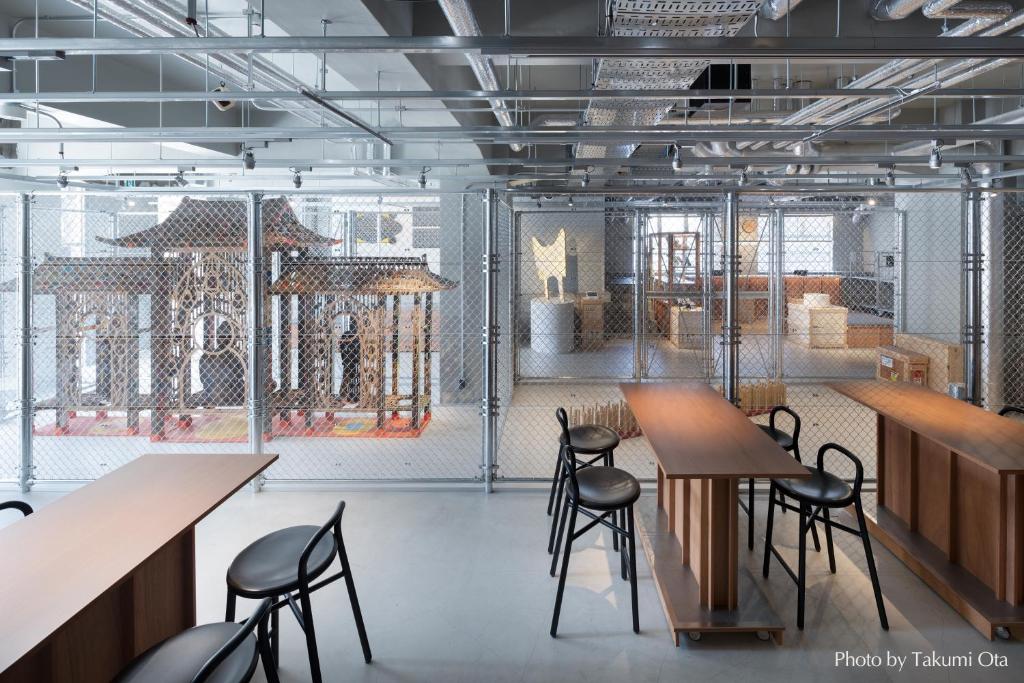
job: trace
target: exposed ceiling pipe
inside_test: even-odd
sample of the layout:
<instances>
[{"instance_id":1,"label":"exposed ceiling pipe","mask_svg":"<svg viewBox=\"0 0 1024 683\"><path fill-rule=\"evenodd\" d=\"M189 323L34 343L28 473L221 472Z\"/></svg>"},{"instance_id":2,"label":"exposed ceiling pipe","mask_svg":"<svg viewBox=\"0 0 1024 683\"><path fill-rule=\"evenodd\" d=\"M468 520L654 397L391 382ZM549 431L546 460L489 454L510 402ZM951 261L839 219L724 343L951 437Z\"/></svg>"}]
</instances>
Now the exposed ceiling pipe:
<instances>
[{"instance_id":1,"label":"exposed ceiling pipe","mask_svg":"<svg viewBox=\"0 0 1024 683\"><path fill-rule=\"evenodd\" d=\"M988 0L931 0L922 7L922 14L931 19L968 19L980 17L989 17L1000 19L1010 14L1014 10L1008 2L995 2Z\"/></svg>"},{"instance_id":2,"label":"exposed ceiling pipe","mask_svg":"<svg viewBox=\"0 0 1024 683\"><path fill-rule=\"evenodd\" d=\"M467 0L437 0L455 35L464 37L481 35L480 28ZM500 90L501 88L491 58L467 52L466 57L470 66L482 88L488 90ZM499 124L505 127L514 127L515 123L505 102L490 98L488 101ZM524 147L516 142L509 146L514 151L521 151Z\"/></svg>"},{"instance_id":3,"label":"exposed ceiling pipe","mask_svg":"<svg viewBox=\"0 0 1024 683\"><path fill-rule=\"evenodd\" d=\"M923 6L929 0L875 0L871 9L871 15L874 19L884 21L900 20L905 18Z\"/></svg>"},{"instance_id":4,"label":"exposed ceiling pipe","mask_svg":"<svg viewBox=\"0 0 1024 683\"><path fill-rule=\"evenodd\" d=\"M800 4L803 0L767 0L761 7L760 12L761 16L770 20L776 21L784 17Z\"/></svg>"}]
</instances>

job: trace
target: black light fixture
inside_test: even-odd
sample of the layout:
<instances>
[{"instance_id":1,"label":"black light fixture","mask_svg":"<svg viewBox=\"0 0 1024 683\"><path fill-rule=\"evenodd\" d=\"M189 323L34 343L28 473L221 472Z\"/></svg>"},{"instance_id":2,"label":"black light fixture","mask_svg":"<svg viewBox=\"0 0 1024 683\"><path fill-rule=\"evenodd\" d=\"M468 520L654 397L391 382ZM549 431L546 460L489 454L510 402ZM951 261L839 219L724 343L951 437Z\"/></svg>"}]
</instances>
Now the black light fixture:
<instances>
[{"instance_id":1,"label":"black light fixture","mask_svg":"<svg viewBox=\"0 0 1024 683\"><path fill-rule=\"evenodd\" d=\"M571 195L569 195L568 200L568 205L570 208L574 207L574 203L573 199Z\"/></svg>"},{"instance_id":2,"label":"black light fixture","mask_svg":"<svg viewBox=\"0 0 1024 683\"><path fill-rule=\"evenodd\" d=\"M748 181L748 175L746 170L741 170L739 176L738 180L738 184L741 186L747 185Z\"/></svg>"},{"instance_id":3,"label":"black light fixture","mask_svg":"<svg viewBox=\"0 0 1024 683\"><path fill-rule=\"evenodd\" d=\"M589 172L585 172L581 180L581 188L585 188L589 185L590 181L590 177Z\"/></svg>"},{"instance_id":4,"label":"black light fixture","mask_svg":"<svg viewBox=\"0 0 1024 683\"><path fill-rule=\"evenodd\" d=\"M60 189L66 189L69 184L69 180L66 174L62 170L57 177L57 183Z\"/></svg>"},{"instance_id":5,"label":"black light fixture","mask_svg":"<svg viewBox=\"0 0 1024 683\"><path fill-rule=\"evenodd\" d=\"M254 154L251 149L246 149L243 156L243 168L246 170L252 170L256 167L256 162Z\"/></svg>"},{"instance_id":6,"label":"black light fixture","mask_svg":"<svg viewBox=\"0 0 1024 683\"><path fill-rule=\"evenodd\" d=\"M895 186L895 177L894 173L892 169L888 169L886 172L886 176L885 181L887 186Z\"/></svg>"},{"instance_id":7,"label":"black light fixture","mask_svg":"<svg viewBox=\"0 0 1024 683\"><path fill-rule=\"evenodd\" d=\"M680 153L680 149L679 145L673 145L674 149L672 159L672 167L673 171L680 171L682 168L682 163Z\"/></svg>"},{"instance_id":8,"label":"black light fixture","mask_svg":"<svg viewBox=\"0 0 1024 683\"><path fill-rule=\"evenodd\" d=\"M932 140L932 146L929 157L929 168L936 170L940 169L942 165L941 151L940 153L941 143L937 140Z\"/></svg>"},{"instance_id":9,"label":"black light fixture","mask_svg":"<svg viewBox=\"0 0 1024 683\"><path fill-rule=\"evenodd\" d=\"M420 190L426 189L427 183L426 174L429 169L423 168L419 176L418 181L418 186Z\"/></svg>"},{"instance_id":10,"label":"black light fixture","mask_svg":"<svg viewBox=\"0 0 1024 683\"><path fill-rule=\"evenodd\" d=\"M182 171L178 171L174 178L174 182L177 186L182 187L186 187L189 183L185 178Z\"/></svg>"},{"instance_id":11,"label":"black light fixture","mask_svg":"<svg viewBox=\"0 0 1024 683\"><path fill-rule=\"evenodd\" d=\"M300 189L302 185L303 180L302 179L301 173L299 170L295 170L292 179L293 184L296 189Z\"/></svg>"}]
</instances>

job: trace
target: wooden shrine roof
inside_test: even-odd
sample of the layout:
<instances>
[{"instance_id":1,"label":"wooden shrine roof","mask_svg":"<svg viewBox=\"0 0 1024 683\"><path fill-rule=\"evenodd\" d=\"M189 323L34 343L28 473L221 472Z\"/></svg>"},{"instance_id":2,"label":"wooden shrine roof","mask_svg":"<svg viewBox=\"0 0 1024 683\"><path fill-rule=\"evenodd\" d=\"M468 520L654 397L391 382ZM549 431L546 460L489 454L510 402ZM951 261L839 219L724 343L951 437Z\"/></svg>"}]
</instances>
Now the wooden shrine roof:
<instances>
[{"instance_id":1,"label":"wooden shrine roof","mask_svg":"<svg viewBox=\"0 0 1024 683\"><path fill-rule=\"evenodd\" d=\"M454 289L458 283L431 272L424 261L418 259L388 258L335 258L311 260L299 263L292 263L282 268L281 276L270 286L273 294L312 294L327 293L397 295L433 292Z\"/></svg>"}]
</instances>

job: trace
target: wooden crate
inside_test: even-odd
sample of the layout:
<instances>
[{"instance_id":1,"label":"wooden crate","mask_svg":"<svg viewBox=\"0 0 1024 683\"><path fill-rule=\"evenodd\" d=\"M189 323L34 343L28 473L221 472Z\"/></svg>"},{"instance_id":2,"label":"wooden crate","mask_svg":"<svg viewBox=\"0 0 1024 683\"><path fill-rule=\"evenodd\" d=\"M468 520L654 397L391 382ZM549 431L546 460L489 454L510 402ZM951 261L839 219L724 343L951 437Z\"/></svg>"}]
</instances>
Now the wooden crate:
<instances>
[{"instance_id":1,"label":"wooden crate","mask_svg":"<svg viewBox=\"0 0 1024 683\"><path fill-rule=\"evenodd\" d=\"M927 356L929 359L928 386L934 390L943 393L948 392L948 383L962 383L964 379L964 359L962 346L926 336L925 335L895 334L894 342L896 346Z\"/></svg>"},{"instance_id":2,"label":"wooden crate","mask_svg":"<svg viewBox=\"0 0 1024 683\"><path fill-rule=\"evenodd\" d=\"M909 382L928 387L929 356L895 346L879 346L877 352L876 375L878 379L899 382Z\"/></svg>"}]
</instances>

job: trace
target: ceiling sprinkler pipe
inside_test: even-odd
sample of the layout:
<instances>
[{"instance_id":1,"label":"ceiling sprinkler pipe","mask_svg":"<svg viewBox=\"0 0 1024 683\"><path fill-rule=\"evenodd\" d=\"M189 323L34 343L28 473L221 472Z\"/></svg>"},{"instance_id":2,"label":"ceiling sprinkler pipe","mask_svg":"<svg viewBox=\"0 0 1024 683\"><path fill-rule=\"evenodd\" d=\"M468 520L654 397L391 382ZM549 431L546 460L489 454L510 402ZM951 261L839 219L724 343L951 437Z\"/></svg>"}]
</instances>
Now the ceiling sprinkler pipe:
<instances>
[{"instance_id":1,"label":"ceiling sprinkler pipe","mask_svg":"<svg viewBox=\"0 0 1024 683\"><path fill-rule=\"evenodd\" d=\"M931 19L958 19L991 18L997 20L1005 18L1013 12L1013 8L1009 3L989 0L932 0L922 7L922 14Z\"/></svg>"},{"instance_id":2,"label":"ceiling sprinkler pipe","mask_svg":"<svg viewBox=\"0 0 1024 683\"><path fill-rule=\"evenodd\" d=\"M772 21L776 21L783 18L800 4L803 0L767 0L761 7L760 12L761 16Z\"/></svg>"},{"instance_id":3,"label":"ceiling sprinkler pipe","mask_svg":"<svg viewBox=\"0 0 1024 683\"><path fill-rule=\"evenodd\" d=\"M926 4L927 0L875 0L871 9L871 15L874 19L884 21L902 20Z\"/></svg>"}]
</instances>

